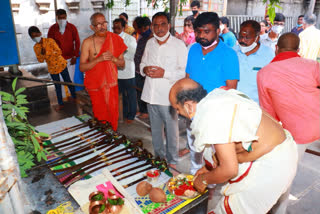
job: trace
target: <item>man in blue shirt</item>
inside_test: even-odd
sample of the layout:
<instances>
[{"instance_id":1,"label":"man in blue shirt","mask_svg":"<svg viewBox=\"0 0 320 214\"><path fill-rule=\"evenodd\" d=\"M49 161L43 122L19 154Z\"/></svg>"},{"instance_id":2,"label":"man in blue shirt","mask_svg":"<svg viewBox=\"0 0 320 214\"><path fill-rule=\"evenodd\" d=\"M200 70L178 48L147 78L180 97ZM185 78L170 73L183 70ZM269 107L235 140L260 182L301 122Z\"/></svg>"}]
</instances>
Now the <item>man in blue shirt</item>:
<instances>
[{"instance_id":1,"label":"man in blue shirt","mask_svg":"<svg viewBox=\"0 0 320 214\"><path fill-rule=\"evenodd\" d=\"M238 58L234 50L228 46L219 39L220 30L219 26L220 22L218 15L213 12L205 12L200 14L195 21L194 26L196 39L196 43L191 47L189 52L186 70L187 76L202 85L206 89L208 93L214 89L223 86L236 89L239 78L239 65ZM187 128L187 136L191 157L191 167L190 172L194 175L196 171L202 167L202 153L196 153L193 149L193 140L191 134L191 130Z\"/></svg>"},{"instance_id":2,"label":"man in blue shirt","mask_svg":"<svg viewBox=\"0 0 320 214\"><path fill-rule=\"evenodd\" d=\"M221 22L220 27L221 35L223 39L225 44L226 44L230 47L234 47L235 45L237 40L235 35L234 34L234 33L229 30L229 19L226 17L221 17L220 20Z\"/></svg>"},{"instance_id":3,"label":"man in blue shirt","mask_svg":"<svg viewBox=\"0 0 320 214\"><path fill-rule=\"evenodd\" d=\"M253 100L258 103L259 102L256 77L259 70L266 65L274 58L275 54L271 48L264 45L259 42L260 38L260 30L261 28L259 23L253 20L247 20L240 25L240 30L238 42L240 44L234 47L234 48L237 53L239 61L240 67L240 79L237 89L247 95Z\"/></svg>"}]
</instances>

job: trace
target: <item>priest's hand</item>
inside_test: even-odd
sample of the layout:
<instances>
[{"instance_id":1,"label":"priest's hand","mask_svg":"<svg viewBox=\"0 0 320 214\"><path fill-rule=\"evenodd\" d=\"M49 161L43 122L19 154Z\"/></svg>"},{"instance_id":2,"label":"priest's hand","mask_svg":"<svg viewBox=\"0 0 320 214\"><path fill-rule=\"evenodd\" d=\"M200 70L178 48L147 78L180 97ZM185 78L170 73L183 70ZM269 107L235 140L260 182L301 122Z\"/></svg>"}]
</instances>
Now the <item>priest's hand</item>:
<instances>
[{"instance_id":1,"label":"priest's hand","mask_svg":"<svg viewBox=\"0 0 320 214\"><path fill-rule=\"evenodd\" d=\"M111 61L113 58L114 57L110 51L105 51L107 52L103 52L98 58L99 62L106 61Z\"/></svg>"}]
</instances>

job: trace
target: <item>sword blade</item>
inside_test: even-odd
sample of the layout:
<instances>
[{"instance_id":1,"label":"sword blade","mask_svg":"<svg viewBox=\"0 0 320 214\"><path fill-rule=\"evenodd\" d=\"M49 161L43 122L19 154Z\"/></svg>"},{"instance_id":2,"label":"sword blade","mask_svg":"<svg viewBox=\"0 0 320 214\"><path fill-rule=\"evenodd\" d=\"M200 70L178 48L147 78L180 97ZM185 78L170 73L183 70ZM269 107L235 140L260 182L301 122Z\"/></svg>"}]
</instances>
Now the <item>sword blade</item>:
<instances>
[{"instance_id":1,"label":"sword blade","mask_svg":"<svg viewBox=\"0 0 320 214\"><path fill-rule=\"evenodd\" d=\"M142 172L146 172L145 171L155 168L153 166L149 166L151 167L145 168L143 169L130 174L122 177L116 180L120 181L127 178L138 174Z\"/></svg>"},{"instance_id":2,"label":"sword blade","mask_svg":"<svg viewBox=\"0 0 320 214\"><path fill-rule=\"evenodd\" d=\"M80 127L81 127L81 128L89 125L87 124L89 123L80 123L80 124L69 127L64 128L61 130L51 133L51 137L54 138L58 136L56 135L63 133L63 134L69 132L76 130L74 129Z\"/></svg>"},{"instance_id":3,"label":"sword blade","mask_svg":"<svg viewBox=\"0 0 320 214\"><path fill-rule=\"evenodd\" d=\"M108 163L101 166L97 168L91 170L87 172L82 175L79 176L80 173L78 173L78 175L73 177L73 178L67 181L71 181L69 183L64 181L66 183L62 183L66 186L64 187L68 187L72 184L86 176L89 175L89 174L101 169L105 167L107 167L115 163L117 162L113 162L114 163ZM134 157L128 157L126 158L125 158L120 161L121 160L117 161L118 162L119 162L133 158ZM98 164L96 165L101 165L99 164ZM82 173L85 171L81 172ZM69 184L66 184L67 183Z\"/></svg>"},{"instance_id":4,"label":"sword blade","mask_svg":"<svg viewBox=\"0 0 320 214\"><path fill-rule=\"evenodd\" d=\"M124 188L127 188L136 184L137 183L138 183L146 179L148 177L146 176L141 177L143 178L137 179L137 180L130 183L126 185L123 185Z\"/></svg>"},{"instance_id":5,"label":"sword blade","mask_svg":"<svg viewBox=\"0 0 320 214\"><path fill-rule=\"evenodd\" d=\"M78 137L80 138L81 136L91 132L95 130L96 130L96 128L92 128L84 132L74 136L68 138L58 142L50 144L44 147L51 147L59 145L68 141L73 140L73 139Z\"/></svg>"},{"instance_id":6,"label":"sword blade","mask_svg":"<svg viewBox=\"0 0 320 214\"><path fill-rule=\"evenodd\" d=\"M130 168L126 170L120 171L113 175L113 177L116 177L130 171L140 168L144 166L149 165L149 163L145 163L141 164L137 166ZM131 162L130 164L132 164Z\"/></svg>"},{"instance_id":7,"label":"sword blade","mask_svg":"<svg viewBox=\"0 0 320 214\"><path fill-rule=\"evenodd\" d=\"M67 148L74 147L75 147L82 144L84 142L86 142L93 137L99 134L100 135L104 135L104 133L102 133L99 131L98 131L94 133L89 135L85 135L81 137L82 139L80 141L78 140L77 139L68 143L66 143L62 145L57 146L48 148L47 151L56 150L56 149L60 151L60 152L64 150L67 150ZM70 147L65 148L63 148L67 146L68 146ZM79 142L78 144L73 144L76 143ZM73 146L70 146L71 144ZM62 148L64 149L61 149Z\"/></svg>"}]
</instances>

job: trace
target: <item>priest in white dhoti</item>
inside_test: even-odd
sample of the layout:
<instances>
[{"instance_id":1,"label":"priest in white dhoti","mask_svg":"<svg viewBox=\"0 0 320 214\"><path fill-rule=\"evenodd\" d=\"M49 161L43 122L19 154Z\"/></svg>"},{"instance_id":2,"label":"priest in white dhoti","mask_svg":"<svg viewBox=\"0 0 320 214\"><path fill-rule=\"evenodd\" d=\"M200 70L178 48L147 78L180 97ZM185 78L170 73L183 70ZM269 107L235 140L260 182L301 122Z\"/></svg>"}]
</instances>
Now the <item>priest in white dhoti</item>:
<instances>
[{"instance_id":1,"label":"priest in white dhoti","mask_svg":"<svg viewBox=\"0 0 320 214\"><path fill-rule=\"evenodd\" d=\"M196 174L194 185L199 192L203 192L209 184L222 184L221 192L222 196L217 205L212 212L216 214L225 213L263 214L267 213L290 186L296 174L298 155L296 145L290 133L282 128L282 126L269 115L260 109L259 105L242 93L236 90L216 89L209 94L197 83L187 78L178 81L170 90L170 102L179 114L192 120L191 127L192 133L195 137L194 145L198 153L204 151L205 165Z\"/></svg>"}]
</instances>

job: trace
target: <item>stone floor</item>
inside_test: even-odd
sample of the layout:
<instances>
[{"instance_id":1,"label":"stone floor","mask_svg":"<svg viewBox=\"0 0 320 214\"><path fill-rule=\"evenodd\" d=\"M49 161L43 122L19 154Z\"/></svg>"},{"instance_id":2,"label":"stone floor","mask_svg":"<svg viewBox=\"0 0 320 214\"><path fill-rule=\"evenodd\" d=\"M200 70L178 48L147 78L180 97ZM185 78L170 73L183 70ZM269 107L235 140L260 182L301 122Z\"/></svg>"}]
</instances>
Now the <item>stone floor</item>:
<instances>
[{"instance_id":1,"label":"stone floor","mask_svg":"<svg viewBox=\"0 0 320 214\"><path fill-rule=\"evenodd\" d=\"M297 175L293 183L291 193L290 200L287 213L292 214L320 214L320 206L319 202L320 196L320 157L307 153L306 153L302 161L299 165ZM35 202L30 205L32 209L43 213L57 206L63 202L72 199L61 186L50 186L50 183L41 183L41 177L48 177L49 181L55 178L49 178L53 175L45 169L37 170L39 171L33 171L31 176L23 181L28 185L27 191L28 197ZM76 104L67 102L65 107L62 111L56 112L53 107L44 111L40 111L30 115L29 119L32 124L36 126L76 115L79 113ZM135 121L131 125L119 122L119 132L125 134L128 138L133 140L137 139L141 139L148 150L153 151L151 140L151 135L147 120L143 122ZM188 154L179 159L177 169L182 172L188 172L190 167L190 155ZM184 148L186 145L185 132L185 121L180 118L180 148ZM52 106L57 105L52 87L49 91ZM312 146L313 150L320 152L320 142L318 142ZM78 208L74 200L72 203L74 208ZM49 191L51 188L54 192L61 191L56 194ZM40 179L35 182L35 177L40 176ZM39 185L35 185L38 181ZM209 200L209 208L211 208L210 204Z\"/></svg>"}]
</instances>

